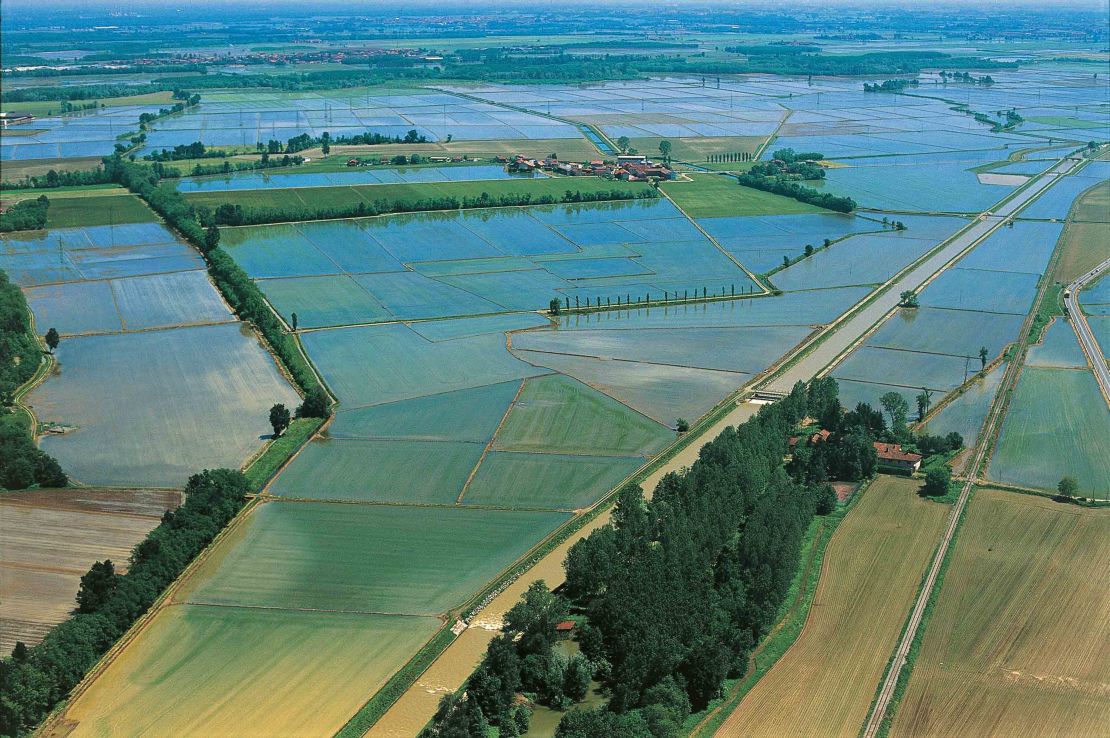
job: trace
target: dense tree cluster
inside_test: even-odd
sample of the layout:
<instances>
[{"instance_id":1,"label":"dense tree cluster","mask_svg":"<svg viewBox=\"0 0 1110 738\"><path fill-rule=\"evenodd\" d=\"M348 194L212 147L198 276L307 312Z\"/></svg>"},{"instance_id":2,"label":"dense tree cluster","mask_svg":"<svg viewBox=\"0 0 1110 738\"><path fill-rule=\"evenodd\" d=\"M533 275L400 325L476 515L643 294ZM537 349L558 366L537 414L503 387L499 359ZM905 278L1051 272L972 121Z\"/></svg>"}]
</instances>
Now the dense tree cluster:
<instances>
[{"instance_id":1,"label":"dense tree cluster","mask_svg":"<svg viewBox=\"0 0 1110 738\"><path fill-rule=\"evenodd\" d=\"M250 225L285 222L371 216L383 214L550 204L653 199L659 196L655 189L582 191L569 189L561 196L511 192L494 196L484 191L479 195L460 198L451 196L405 200L362 202L351 205L338 205L263 207L244 207L238 204L226 203L217 207L208 222L218 225Z\"/></svg>"},{"instance_id":2,"label":"dense tree cluster","mask_svg":"<svg viewBox=\"0 0 1110 738\"><path fill-rule=\"evenodd\" d=\"M36 198L20 201L9 207L0 214L0 232L7 232L23 230L35 230L44 228L47 220L50 201L44 194Z\"/></svg>"},{"instance_id":3,"label":"dense tree cluster","mask_svg":"<svg viewBox=\"0 0 1110 738\"><path fill-rule=\"evenodd\" d=\"M856 203L852 198L824 193L788 180L782 177L763 176L759 174L746 173L738 175L737 179L740 185L773 193L837 212L848 213L855 209Z\"/></svg>"},{"instance_id":4,"label":"dense tree cluster","mask_svg":"<svg viewBox=\"0 0 1110 738\"><path fill-rule=\"evenodd\" d=\"M919 81L915 79L902 78L886 80L880 83L864 83L863 88L864 92L900 92L908 87L915 87L919 86Z\"/></svg>"},{"instance_id":5,"label":"dense tree cluster","mask_svg":"<svg viewBox=\"0 0 1110 738\"><path fill-rule=\"evenodd\" d=\"M152 605L161 593L240 510L250 486L241 472L220 468L191 476L185 488L185 502L178 510L164 514L162 522L132 551L128 573L119 576L110 562L97 562L82 579L78 613L52 630L39 645L27 649L19 643L10 658L0 660L0 735L17 736L28 732L65 696L118 638Z\"/></svg>"},{"instance_id":6,"label":"dense tree cluster","mask_svg":"<svg viewBox=\"0 0 1110 738\"><path fill-rule=\"evenodd\" d=\"M427 138L414 129L410 129L405 136L391 136L370 131L361 134L334 136L325 131L320 137L314 137L307 134L301 134L289 139L283 148L284 153L294 153L318 146L347 145L413 144L422 143L427 143ZM269 153L280 153L282 150L274 151L275 145L281 146L278 142L271 140L268 145Z\"/></svg>"},{"instance_id":7,"label":"dense tree cluster","mask_svg":"<svg viewBox=\"0 0 1110 738\"><path fill-rule=\"evenodd\" d=\"M816 152L796 152L790 148L784 148L773 152L771 161L757 163L748 170L751 175L780 178L786 180L817 180L826 178L824 168L814 162L823 159L823 154Z\"/></svg>"}]
</instances>

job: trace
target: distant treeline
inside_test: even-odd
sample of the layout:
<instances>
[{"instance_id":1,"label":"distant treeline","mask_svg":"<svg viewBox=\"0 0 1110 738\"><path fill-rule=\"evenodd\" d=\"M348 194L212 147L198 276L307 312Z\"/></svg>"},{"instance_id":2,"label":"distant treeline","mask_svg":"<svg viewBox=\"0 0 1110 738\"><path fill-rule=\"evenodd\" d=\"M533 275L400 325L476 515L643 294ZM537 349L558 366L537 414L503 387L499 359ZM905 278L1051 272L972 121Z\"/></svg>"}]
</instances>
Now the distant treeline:
<instances>
[{"instance_id":1,"label":"distant treeline","mask_svg":"<svg viewBox=\"0 0 1110 738\"><path fill-rule=\"evenodd\" d=\"M0 736L22 736L40 723L126 631L242 508L249 485L242 472L219 468L192 476L184 488L185 502L178 510L165 513L161 523L132 552L127 574L117 575L111 562L97 562L83 578L77 598L80 612L52 629L40 644L29 648L18 642L11 656L0 661Z\"/></svg>"},{"instance_id":2,"label":"distant treeline","mask_svg":"<svg viewBox=\"0 0 1110 738\"><path fill-rule=\"evenodd\" d=\"M7 208L0 216L0 232L7 232L25 230L37 230L45 227L48 215L50 201L44 194L36 198L21 201Z\"/></svg>"},{"instance_id":3,"label":"distant treeline","mask_svg":"<svg viewBox=\"0 0 1110 738\"><path fill-rule=\"evenodd\" d=\"M833 195L829 193L823 193L816 190L782 178L745 173L736 176L740 185L792 198L801 202L813 205L837 212L848 213L853 211L856 207L855 201L851 197Z\"/></svg>"},{"instance_id":4,"label":"distant treeline","mask_svg":"<svg viewBox=\"0 0 1110 738\"><path fill-rule=\"evenodd\" d=\"M99 166L95 169L90 170L66 171L48 170L45 175L27 176L22 180L16 181L6 181L0 184L0 189L9 190L40 189L50 189L63 187L86 186L109 183L111 180L104 168Z\"/></svg>"},{"instance_id":5,"label":"distant treeline","mask_svg":"<svg viewBox=\"0 0 1110 738\"><path fill-rule=\"evenodd\" d=\"M228 226L251 225L285 222L371 216L384 214L501 207L653 199L659 196L655 189L631 191L614 189L593 192L568 189L563 195L534 195L530 193L509 193L493 196L486 191L477 196L458 198L452 196L406 200L362 202L352 205L324 205L316 206L244 207L238 204L222 204L209 215L203 210L199 211L202 224Z\"/></svg>"}]
</instances>

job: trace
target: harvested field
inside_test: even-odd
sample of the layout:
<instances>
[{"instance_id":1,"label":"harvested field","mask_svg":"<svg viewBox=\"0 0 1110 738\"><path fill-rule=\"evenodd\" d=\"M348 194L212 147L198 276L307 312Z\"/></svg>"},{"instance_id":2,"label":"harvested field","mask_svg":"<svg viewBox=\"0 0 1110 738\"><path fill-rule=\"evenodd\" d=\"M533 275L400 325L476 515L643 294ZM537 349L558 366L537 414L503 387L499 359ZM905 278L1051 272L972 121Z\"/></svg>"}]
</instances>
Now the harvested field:
<instances>
[{"instance_id":1,"label":"harvested field","mask_svg":"<svg viewBox=\"0 0 1110 738\"><path fill-rule=\"evenodd\" d=\"M128 734L258 736L331 735L357 710L368 694L377 690L441 625L436 618L195 606L189 605L167 608L64 715L57 735L96 736Z\"/></svg>"},{"instance_id":2,"label":"harvested field","mask_svg":"<svg viewBox=\"0 0 1110 738\"><path fill-rule=\"evenodd\" d=\"M949 508L918 497L919 481L882 475L866 492L835 532L825 556L821 577L809 617L798 640L744 698L717 734L724 736L857 736L929 560L942 533Z\"/></svg>"},{"instance_id":3,"label":"harvested field","mask_svg":"<svg viewBox=\"0 0 1110 738\"><path fill-rule=\"evenodd\" d=\"M909 682L890 733L894 737L1088 736L1105 735L1110 719L1110 591L1101 575L1110 556L1110 516L1106 510L1088 510L1035 497L981 488L971 502Z\"/></svg>"},{"instance_id":4,"label":"harvested field","mask_svg":"<svg viewBox=\"0 0 1110 738\"><path fill-rule=\"evenodd\" d=\"M0 652L7 655L17 640L32 645L38 642L52 626L67 618L73 609L80 578L96 560L112 559L118 571L125 570L130 552L159 523L163 513L178 506L181 496L177 491L62 489L9 492L0 495Z\"/></svg>"}]
</instances>

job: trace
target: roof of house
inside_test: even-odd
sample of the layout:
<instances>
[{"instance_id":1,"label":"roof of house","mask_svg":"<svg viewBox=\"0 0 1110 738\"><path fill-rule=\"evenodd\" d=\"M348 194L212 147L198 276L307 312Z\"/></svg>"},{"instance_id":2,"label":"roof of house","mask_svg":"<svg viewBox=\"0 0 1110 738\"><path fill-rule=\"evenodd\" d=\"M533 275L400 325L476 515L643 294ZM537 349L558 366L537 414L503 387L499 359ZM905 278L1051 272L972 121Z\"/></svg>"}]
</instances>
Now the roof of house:
<instances>
[{"instance_id":1,"label":"roof of house","mask_svg":"<svg viewBox=\"0 0 1110 738\"><path fill-rule=\"evenodd\" d=\"M566 620L559 623L554 627L557 632L568 632L572 630L576 627L575 621L571 620Z\"/></svg>"},{"instance_id":2,"label":"roof of house","mask_svg":"<svg viewBox=\"0 0 1110 738\"><path fill-rule=\"evenodd\" d=\"M922 461L923 456L919 454L903 451L900 444L895 444L878 442L874 442L874 446L877 452L878 458L885 461L896 461L913 463Z\"/></svg>"}]
</instances>

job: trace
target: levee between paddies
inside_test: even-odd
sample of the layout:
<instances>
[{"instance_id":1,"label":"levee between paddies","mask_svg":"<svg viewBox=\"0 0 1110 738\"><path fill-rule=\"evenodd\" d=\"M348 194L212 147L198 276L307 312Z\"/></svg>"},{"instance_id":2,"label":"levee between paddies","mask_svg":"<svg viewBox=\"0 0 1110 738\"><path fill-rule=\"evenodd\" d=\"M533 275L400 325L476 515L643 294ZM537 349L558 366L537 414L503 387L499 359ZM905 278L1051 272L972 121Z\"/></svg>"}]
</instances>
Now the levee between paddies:
<instances>
[{"instance_id":1,"label":"levee between paddies","mask_svg":"<svg viewBox=\"0 0 1110 738\"><path fill-rule=\"evenodd\" d=\"M950 507L920 498L920 481L883 475L863 493L863 497L840 525L828 547L818 587L805 627L795 643L739 704L717 735L778 738L789 736L842 736L854 738L860 730L929 560L941 536Z\"/></svg>"},{"instance_id":2,"label":"levee between paddies","mask_svg":"<svg viewBox=\"0 0 1110 738\"><path fill-rule=\"evenodd\" d=\"M1033 496L987 489L976 491L963 524L910 680L889 735L899 737L1106 736L1110 724L1110 589L1106 584L1106 563L1110 558L1110 511L1080 508Z\"/></svg>"}]
</instances>

